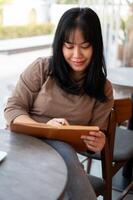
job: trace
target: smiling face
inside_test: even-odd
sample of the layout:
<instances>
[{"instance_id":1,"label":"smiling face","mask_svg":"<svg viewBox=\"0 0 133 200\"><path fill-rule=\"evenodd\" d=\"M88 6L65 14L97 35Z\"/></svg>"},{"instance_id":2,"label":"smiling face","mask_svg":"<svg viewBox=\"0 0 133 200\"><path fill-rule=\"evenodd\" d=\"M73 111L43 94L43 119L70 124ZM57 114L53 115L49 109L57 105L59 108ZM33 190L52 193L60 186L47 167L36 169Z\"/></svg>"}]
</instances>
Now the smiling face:
<instances>
[{"instance_id":1,"label":"smiling face","mask_svg":"<svg viewBox=\"0 0 133 200\"><path fill-rule=\"evenodd\" d=\"M66 61L69 65L73 71L75 75L82 74L84 73L89 64L90 64L93 52L93 48L91 44L87 41L85 41L85 40L82 33L80 29L77 28L76 30L71 33L68 41L64 42L62 50L63 52L64 57Z\"/></svg>"}]
</instances>

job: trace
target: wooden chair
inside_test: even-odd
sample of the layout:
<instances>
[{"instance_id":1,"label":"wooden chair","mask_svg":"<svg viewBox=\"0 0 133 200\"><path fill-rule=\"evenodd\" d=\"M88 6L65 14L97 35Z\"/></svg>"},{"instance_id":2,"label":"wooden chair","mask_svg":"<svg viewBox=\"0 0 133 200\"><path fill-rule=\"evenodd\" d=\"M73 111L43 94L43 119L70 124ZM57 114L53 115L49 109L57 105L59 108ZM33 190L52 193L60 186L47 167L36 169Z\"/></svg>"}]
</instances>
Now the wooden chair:
<instances>
[{"instance_id":1,"label":"wooden chair","mask_svg":"<svg viewBox=\"0 0 133 200\"><path fill-rule=\"evenodd\" d=\"M130 119L132 114L132 101L128 98L126 98L124 99L115 100L113 109L112 110L110 114L110 116L106 138L106 143L104 148L100 154L95 154L83 153L81 154L86 156L90 159L94 159L101 160L102 168L102 179L99 178L94 176L88 175L91 182L93 186L97 196L102 195L104 200L111 200L112 198L112 179L113 177L118 171L129 159L133 158L133 131L126 129L121 128L119 125L125 121ZM119 196L119 200L124 198L128 191L132 186L133 182L122 194L120 198Z\"/></svg>"}]
</instances>

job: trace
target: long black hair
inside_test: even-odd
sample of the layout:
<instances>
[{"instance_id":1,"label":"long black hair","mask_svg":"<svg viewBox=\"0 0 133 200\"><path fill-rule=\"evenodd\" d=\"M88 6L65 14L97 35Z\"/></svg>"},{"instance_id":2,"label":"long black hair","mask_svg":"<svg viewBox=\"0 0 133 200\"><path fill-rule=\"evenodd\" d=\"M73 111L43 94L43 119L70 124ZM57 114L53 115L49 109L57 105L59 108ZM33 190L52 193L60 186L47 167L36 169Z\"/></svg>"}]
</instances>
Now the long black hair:
<instances>
[{"instance_id":1,"label":"long black hair","mask_svg":"<svg viewBox=\"0 0 133 200\"><path fill-rule=\"evenodd\" d=\"M96 13L92 9L88 8L73 8L66 11L61 18L59 22L56 30L54 39L53 44L53 54L50 61L50 70L51 74L58 85L64 90L69 93L77 95L81 94L81 86L72 80L70 73L71 68L64 58L63 54L62 49L64 42L68 41L71 33L77 28L78 28L82 31L84 39L92 45L93 49L93 53L91 61L86 71L82 87L82 91L91 97L95 98L100 101L103 102L107 100L105 93L105 86L107 74L105 62L103 52L103 42L100 22L98 17Z\"/></svg>"}]
</instances>

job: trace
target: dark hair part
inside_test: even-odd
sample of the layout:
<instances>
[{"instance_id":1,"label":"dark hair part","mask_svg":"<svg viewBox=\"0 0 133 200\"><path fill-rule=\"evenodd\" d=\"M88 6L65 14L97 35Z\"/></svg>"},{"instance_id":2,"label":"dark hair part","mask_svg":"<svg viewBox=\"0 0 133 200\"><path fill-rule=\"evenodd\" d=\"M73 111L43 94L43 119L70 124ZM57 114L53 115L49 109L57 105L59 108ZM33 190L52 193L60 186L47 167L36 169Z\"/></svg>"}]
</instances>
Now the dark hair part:
<instances>
[{"instance_id":1,"label":"dark hair part","mask_svg":"<svg viewBox=\"0 0 133 200\"><path fill-rule=\"evenodd\" d=\"M78 28L82 31L84 39L89 42L90 42L93 48L93 53L91 61L85 73L84 82L82 86L82 91L91 97L93 97L102 102L107 100L105 93L105 86L107 74L105 62L103 52L103 42L100 22L98 17L96 13L92 9L88 8L72 8L65 12L61 18L58 24L55 35L53 43L53 55L50 60L50 71L57 84L64 90L69 93L78 95L81 94L81 87L75 82L71 79L70 74L71 69L69 65L66 61L63 55L62 49L64 42L68 40L71 33L77 28Z\"/></svg>"}]
</instances>

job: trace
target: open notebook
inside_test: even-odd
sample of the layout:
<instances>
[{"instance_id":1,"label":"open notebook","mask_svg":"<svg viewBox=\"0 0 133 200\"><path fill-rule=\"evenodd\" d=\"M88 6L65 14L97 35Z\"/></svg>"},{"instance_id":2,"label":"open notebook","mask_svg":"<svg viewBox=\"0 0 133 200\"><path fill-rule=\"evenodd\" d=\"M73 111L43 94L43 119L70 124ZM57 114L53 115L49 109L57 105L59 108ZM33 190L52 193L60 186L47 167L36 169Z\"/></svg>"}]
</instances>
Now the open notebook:
<instances>
[{"instance_id":1,"label":"open notebook","mask_svg":"<svg viewBox=\"0 0 133 200\"><path fill-rule=\"evenodd\" d=\"M87 150L87 148L81 138L81 135L88 135L90 130L98 131L99 129L99 127L95 126L87 126L71 125L59 126L57 127L49 125L38 123L32 124L22 123L24 124L17 123L13 123L15 124L11 124L11 131L15 132L29 135L34 136L41 137L49 139L54 139L66 142L73 146L77 151L83 151Z\"/></svg>"}]
</instances>

